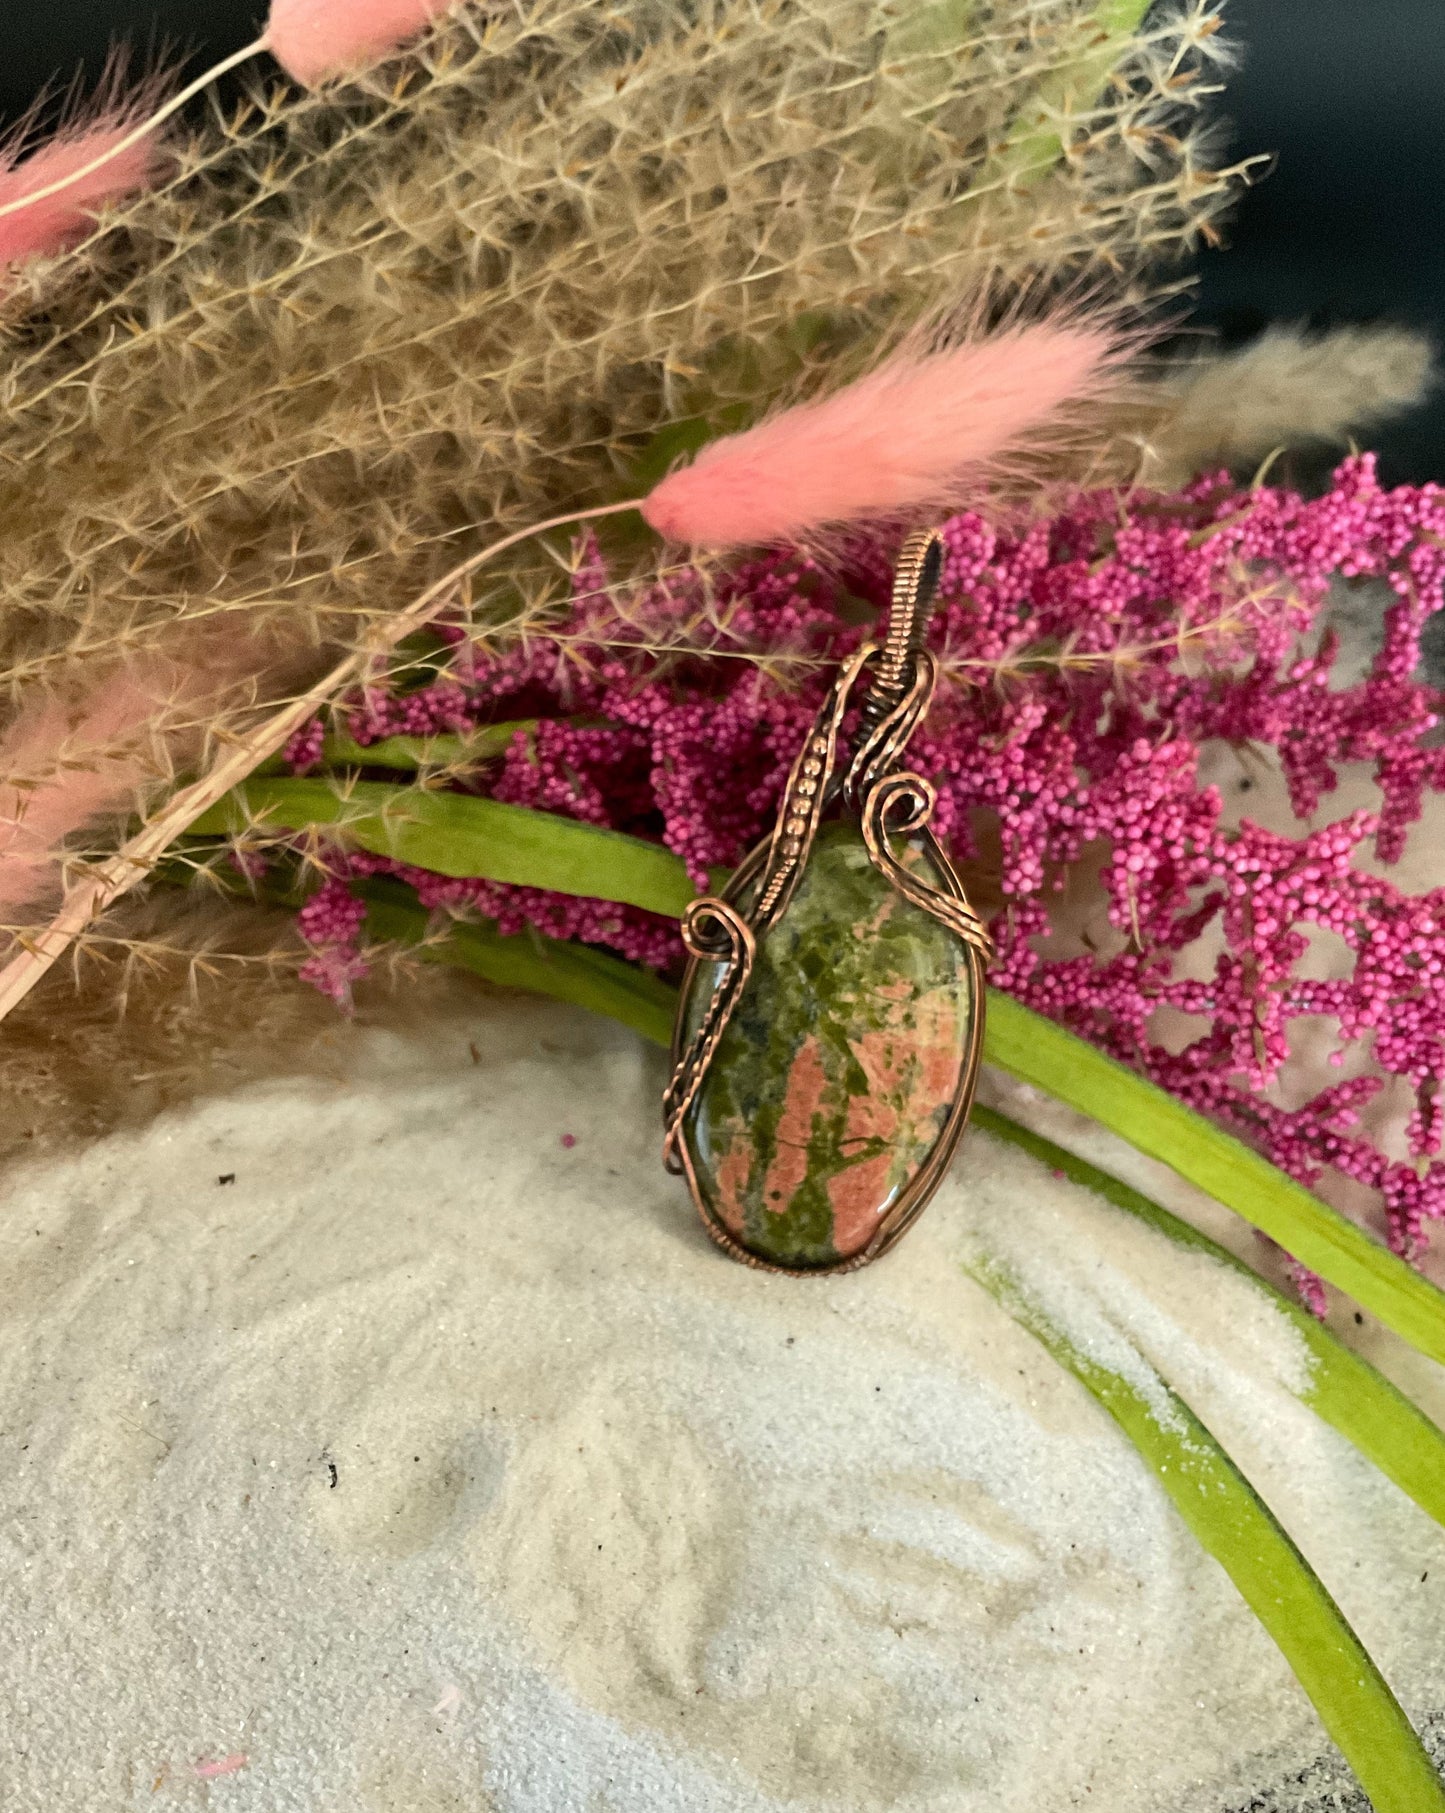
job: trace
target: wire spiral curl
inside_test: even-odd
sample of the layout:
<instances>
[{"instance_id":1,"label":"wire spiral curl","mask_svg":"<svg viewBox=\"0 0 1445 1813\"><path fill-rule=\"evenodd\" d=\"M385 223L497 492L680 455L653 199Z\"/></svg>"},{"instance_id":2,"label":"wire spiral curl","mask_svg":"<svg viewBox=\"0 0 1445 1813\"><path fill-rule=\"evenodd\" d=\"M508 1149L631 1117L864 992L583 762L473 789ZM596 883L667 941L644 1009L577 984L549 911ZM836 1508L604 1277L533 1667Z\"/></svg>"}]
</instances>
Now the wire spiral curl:
<instances>
[{"instance_id":1,"label":"wire spiral curl","mask_svg":"<svg viewBox=\"0 0 1445 1813\"><path fill-rule=\"evenodd\" d=\"M683 1168L676 1155L676 1141L684 1117L700 1087L733 1010L751 975L757 944L753 929L735 908L723 899L706 895L690 903L681 922L682 936L690 955L699 960L721 963L723 968L705 1014L675 1069L664 1096L664 1164L668 1171L677 1175Z\"/></svg>"},{"instance_id":2,"label":"wire spiral curl","mask_svg":"<svg viewBox=\"0 0 1445 1813\"><path fill-rule=\"evenodd\" d=\"M891 837L912 835L928 826L936 801L936 789L923 776L902 770L877 781L868 792L861 811L861 828L869 855L875 866L898 893L947 927L988 962L994 952L989 932L961 891L956 894L935 888L902 863L892 850Z\"/></svg>"}]
</instances>

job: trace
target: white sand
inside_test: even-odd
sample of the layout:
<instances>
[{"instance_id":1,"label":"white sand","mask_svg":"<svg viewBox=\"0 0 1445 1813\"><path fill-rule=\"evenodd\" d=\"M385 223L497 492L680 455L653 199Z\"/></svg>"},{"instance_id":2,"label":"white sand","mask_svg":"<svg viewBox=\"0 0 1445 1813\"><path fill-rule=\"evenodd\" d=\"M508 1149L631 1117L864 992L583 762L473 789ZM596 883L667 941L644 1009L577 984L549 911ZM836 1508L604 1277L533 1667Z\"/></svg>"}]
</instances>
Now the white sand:
<instances>
[{"instance_id":1,"label":"white sand","mask_svg":"<svg viewBox=\"0 0 1445 1813\"><path fill-rule=\"evenodd\" d=\"M1019 1263L1080 1335L1138 1368L1141 1351L1187 1395L1267 1493L1415 1714L1445 1705L1445 1537L1294 1399L1306 1363L1291 1330L1245 1281L1164 1241L975 1133L933 1208L894 1256L854 1277L803 1282L751 1274L715 1253L658 1160L659 1059L618 1031L556 1009L473 1004L423 1043L360 1033L338 1044L338 1075L222 1099L12 1182L0 1216L0 1628L0 1804L16 1813L217 1807L241 1813L762 1813L762 1809L992 1813L1204 1813L1306 1764L1325 1748L1315 1718L1273 1648L1102 1412L959 1271L958 1256L978 1240Z\"/></svg>"}]
</instances>

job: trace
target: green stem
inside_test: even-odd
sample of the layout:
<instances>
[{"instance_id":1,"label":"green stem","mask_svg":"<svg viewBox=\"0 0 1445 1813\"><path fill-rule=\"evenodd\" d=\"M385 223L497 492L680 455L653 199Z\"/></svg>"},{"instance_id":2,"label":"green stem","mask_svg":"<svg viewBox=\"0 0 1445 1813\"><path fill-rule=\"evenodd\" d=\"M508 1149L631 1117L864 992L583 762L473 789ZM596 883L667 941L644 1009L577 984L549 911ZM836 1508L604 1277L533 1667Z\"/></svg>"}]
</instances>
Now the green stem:
<instances>
[{"instance_id":1,"label":"green stem","mask_svg":"<svg viewBox=\"0 0 1445 1813\"><path fill-rule=\"evenodd\" d=\"M697 893L679 859L659 845L553 814L445 790L323 778L260 777L233 791L188 827L191 835L213 836L334 826L345 844L444 875L530 886L633 905L677 918Z\"/></svg>"},{"instance_id":2,"label":"green stem","mask_svg":"<svg viewBox=\"0 0 1445 1813\"><path fill-rule=\"evenodd\" d=\"M1156 1390L1163 1412L1124 1377L1079 1351L1061 1326L997 1263L980 1258L966 1266L972 1277L1086 1387L1129 1438L1204 1549L1218 1560L1284 1657L1379 1813L1445 1813L1445 1791L1426 1751L1385 1680L1319 1578L1242 1473L1189 1405L1160 1380Z\"/></svg>"},{"instance_id":3,"label":"green stem","mask_svg":"<svg viewBox=\"0 0 1445 1813\"><path fill-rule=\"evenodd\" d=\"M537 992L608 1016L655 1043L665 1044L670 1040L677 993L653 974L592 948L531 933L504 936L488 925L459 922L438 934L431 916L405 884L380 877L355 885L368 908L365 930L370 939L420 947L418 954L426 960L462 968L492 983Z\"/></svg>"},{"instance_id":4,"label":"green stem","mask_svg":"<svg viewBox=\"0 0 1445 1813\"><path fill-rule=\"evenodd\" d=\"M1255 1152L1140 1076L999 990L989 992L984 1059L1082 1111L1229 1207L1429 1357L1445 1365L1445 1296L1391 1252ZM680 859L658 845L548 813L439 790L276 778L250 781L206 814L191 830L210 835L241 832L259 822L274 829L334 825L353 845L450 876L479 877L630 904L676 918L696 893Z\"/></svg>"},{"instance_id":5,"label":"green stem","mask_svg":"<svg viewBox=\"0 0 1445 1813\"><path fill-rule=\"evenodd\" d=\"M1158 1231L1177 1246L1203 1254L1245 1276L1293 1326L1310 1357L1310 1375L1300 1399L1340 1433L1435 1520L1445 1527L1445 1434L1396 1387L1288 1295L1274 1288L1229 1250L1126 1183L995 1110L975 1104L971 1120L985 1132L1012 1145Z\"/></svg>"},{"instance_id":6,"label":"green stem","mask_svg":"<svg viewBox=\"0 0 1445 1813\"><path fill-rule=\"evenodd\" d=\"M1013 121L1004 144L990 157L979 179L979 187L1003 181L1018 191L1033 186L1057 164L1067 148L1057 121L1074 117L1080 98L1091 108L1132 46L1152 0L1100 0L1093 17L1094 38L1077 60L1046 80L1022 112Z\"/></svg>"},{"instance_id":7,"label":"green stem","mask_svg":"<svg viewBox=\"0 0 1445 1813\"><path fill-rule=\"evenodd\" d=\"M323 765L334 768L356 767L388 769L405 772L426 768L454 768L489 761L506 754L517 732L535 732L539 719L526 719L485 726L464 736L440 734L428 737L395 736L364 745L337 733L324 738L321 755Z\"/></svg>"},{"instance_id":8,"label":"green stem","mask_svg":"<svg viewBox=\"0 0 1445 1813\"><path fill-rule=\"evenodd\" d=\"M1078 1109L1233 1210L1432 1359L1445 1365L1445 1295L1357 1226L1242 1143L1148 1081L1011 997L989 990L985 1059Z\"/></svg>"}]
</instances>

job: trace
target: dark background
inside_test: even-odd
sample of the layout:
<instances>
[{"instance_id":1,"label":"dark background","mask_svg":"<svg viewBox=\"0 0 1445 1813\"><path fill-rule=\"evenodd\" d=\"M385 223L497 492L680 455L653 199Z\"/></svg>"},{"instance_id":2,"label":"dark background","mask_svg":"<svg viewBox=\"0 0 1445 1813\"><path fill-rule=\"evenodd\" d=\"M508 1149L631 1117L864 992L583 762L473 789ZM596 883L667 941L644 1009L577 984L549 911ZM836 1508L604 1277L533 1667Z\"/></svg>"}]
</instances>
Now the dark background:
<instances>
[{"instance_id":1,"label":"dark background","mask_svg":"<svg viewBox=\"0 0 1445 1813\"><path fill-rule=\"evenodd\" d=\"M1271 319L1326 325L1386 320L1423 327L1445 346L1445 7L1440 0L1227 0L1226 27L1245 55L1227 87L1235 153L1273 152L1276 166L1244 199L1229 233L1229 250L1200 258L1197 318L1231 342L1245 340ZM265 0L0 0L5 12L4 68L0 70L0 120L14 119L48 86L93 82L113 41L127 41L143 52L189 53L193 74L257 34ZM1445 479L1445 398L1445 394L1376 437L1388 481Z\"/></svg>"}]
</instances>

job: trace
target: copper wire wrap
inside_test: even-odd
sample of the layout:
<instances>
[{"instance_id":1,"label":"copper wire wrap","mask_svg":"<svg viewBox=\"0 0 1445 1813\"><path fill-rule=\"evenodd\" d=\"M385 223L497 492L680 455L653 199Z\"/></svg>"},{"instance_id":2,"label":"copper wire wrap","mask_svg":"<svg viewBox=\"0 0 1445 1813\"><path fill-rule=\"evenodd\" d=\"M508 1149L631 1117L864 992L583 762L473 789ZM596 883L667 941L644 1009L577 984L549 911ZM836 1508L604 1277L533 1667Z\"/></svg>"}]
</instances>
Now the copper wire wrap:
<instances>
[{"instance_id":1,"label":"copper wire wrap","mask_svg":"<svg viewBox=\"0 0 1445 1813\"><path fill-rule=\"evenodd\" d=\"M978 951L986 964L993 956L993 940L964 895L952 896L922 880L895 857L890 846L890 835L908 835L926 827L936 799L935 788L920 775L899 771L877 782L868 793L861 813L861 828L870 859L898 893L954 931L966 943Z\"/></svg>"},{"instance_id":2,"label":"copper wire wrap","mask_svg":"<svg viewBox=\"0 0 1445 1813\"><path fill-rule=\"evenodd\" d=\"M970 905L957 875L928 827L937 794L926 778L900 767L910 741L929 709L938 679L937 661L923 645L928 614L941 574L943 545L934 531L911 534L901 551L883 640L864 645L841 670L788 775L773 833L750 853L721 895L692 901L681 924L690 962L681 997L686 1002L698 963L718 965L707 1009L689 1035L680 1014L674 1037L674 1070L664 1094L664 1161L669 1171L685 1173L708 1233L736 1259L760 1269L786 1270L752 1254L714 1221L704 1207L681 1133L751 974L759 940L782 917L799 883L825 812L839 803L858 818L869 859L898 893L953 931L967 947L978 1001L972 1046L944 1139L929 1164L869 1247L829 1270L852 1270L883 1252L912 1223L941 1178L966 1121L981 1047L984 971L993 949L989 933ZM934 887L893 854L892 838L920 835L945 887ZM843 776L838 773L841 726L861 683L866 683L856 744Z\"/></svg>"},{"instance_id":3,"label":"copper wire wrap","mask_svg":"<svg viewBox=\"0 0 1445 1813\"><path fill-rule=\"evenodd\" d=\"M702 897L689 904L682 921L682 934L686 948L694 959L722 963L723 970L705 1014L674 1073L664 1094L664 1165L675 1174L683 1169L676 1155L676 1138L684 1117L704 1079L714 1051L736 1003L750 977L756 949L754 931L729 903L713 897Z\"/></svg>"},{"instance_id":4,"label":"copper wire wrap","mask_svg":"<svg viewBox=\"0 0 1445 1813\"><path fill-rule=\"evenodd\" d=\"M866 730L894 709L905 690L914 655L921 649L930 611L942 572L943 544L936 531L924 530L911 534L903 543L895 573L888 623L881 654L863 710L863 722Z\"/></svg>"}]
</instances>

